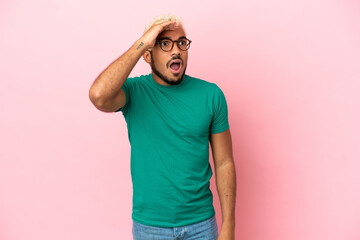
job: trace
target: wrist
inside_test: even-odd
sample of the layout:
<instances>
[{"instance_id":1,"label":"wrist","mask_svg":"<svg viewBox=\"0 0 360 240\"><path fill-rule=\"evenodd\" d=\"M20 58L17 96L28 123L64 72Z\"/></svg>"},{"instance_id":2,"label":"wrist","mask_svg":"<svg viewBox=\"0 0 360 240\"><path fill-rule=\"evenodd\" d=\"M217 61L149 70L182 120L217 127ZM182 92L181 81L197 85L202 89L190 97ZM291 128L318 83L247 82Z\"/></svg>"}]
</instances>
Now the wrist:
<instances>
[{"instance_id":1,"label":"wrist","mask_svg":"<svg viewBox=\"0 0 360 240\"><path fill-rule=\"evenodd\" d=\"M140 38L141 39L136 40L132 46L131 49L136 52L141 54L139 55L141 55L148 49L144 41Z\"/></svg>"},{"instance_id":2,"label":"wrist","mask_svg":"<svg viewBox=\"0 0 360 240\"><path fill-rule=\"evenodd\" d=\"M145 51L144 52L150 48L153 47L151 41L150 41L147 39L143 37L142 37L138 39L136 43L136 47L140 46L141 45L142 45L141 50Z\"/></svg>"},{"instance_id":3,"label":"wrist","mask_svg":"<svg viewBox=\"0 0 360 240\"><path fill-rule=\"evenodd\" d=\"M224 221L222 224L222 229L225 229L231 231L235 230L235 222L233 221Z\"/></svg>"}]
</instances>

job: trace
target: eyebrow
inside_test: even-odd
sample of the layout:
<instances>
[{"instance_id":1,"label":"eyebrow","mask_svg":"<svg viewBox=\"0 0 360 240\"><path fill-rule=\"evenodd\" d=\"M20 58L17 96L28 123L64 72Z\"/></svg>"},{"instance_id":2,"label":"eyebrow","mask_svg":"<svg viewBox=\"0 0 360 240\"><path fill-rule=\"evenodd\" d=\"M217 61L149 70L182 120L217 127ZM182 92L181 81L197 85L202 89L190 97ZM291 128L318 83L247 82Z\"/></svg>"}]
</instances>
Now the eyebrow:
<instances>
[{"instance_id":1,"label":"eyebrow","mask_svg":"<svg viewBox=\"0 0 360 240\"><path fill-rule=\"evenodd\" d=\"M158 41L165 40L163 39L173 40L171 38L167 37L162 37L158 39ZM187 38L184 36L182 36L178 38L178 40L183 38Z\"/></svg>"}]
</instances>

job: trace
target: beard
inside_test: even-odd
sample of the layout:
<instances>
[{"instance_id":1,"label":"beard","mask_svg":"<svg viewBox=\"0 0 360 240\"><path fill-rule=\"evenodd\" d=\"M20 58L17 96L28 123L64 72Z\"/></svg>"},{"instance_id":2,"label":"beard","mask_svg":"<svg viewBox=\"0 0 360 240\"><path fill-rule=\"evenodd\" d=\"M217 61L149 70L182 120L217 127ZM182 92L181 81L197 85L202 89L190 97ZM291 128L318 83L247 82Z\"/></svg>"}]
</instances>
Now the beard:
<instances>
[{"instance_id":1,"label":"beard","mask_svg":"<svg viewBox=\"0 0 360 240\"><path fill-rule=\"evenodd\" d=\"M178 80L174 79L171 79L165 76L159 71L156 69L153 57L151 52L150 50L151 60L151 68L154 73L165 82L169 84L170 85L177 85L181 83L183 81L186 70L186 68L185 66L184 71L180 78Z\"/></svg>"}]
</instances>

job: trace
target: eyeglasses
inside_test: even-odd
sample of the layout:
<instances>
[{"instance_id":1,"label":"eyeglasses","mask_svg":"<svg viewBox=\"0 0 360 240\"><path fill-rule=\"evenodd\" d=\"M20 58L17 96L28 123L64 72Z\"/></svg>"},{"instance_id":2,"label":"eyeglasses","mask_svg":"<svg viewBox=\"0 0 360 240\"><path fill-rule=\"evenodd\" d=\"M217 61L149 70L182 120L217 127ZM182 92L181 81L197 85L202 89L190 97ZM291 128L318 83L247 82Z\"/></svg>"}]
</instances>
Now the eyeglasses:
<instances>
[{"instance_id":1,"label":"eyeglasses","mask_svg":"<svg viewBox=\"0 0 360 240\"><path fill-rule=\"evenodd\" d=\"M172 50L173 46L174 46L174 42L176 42L179 49L183 51L184 51L188 50L192 41L186 38L180 38L179 40L163 39L159 41L156 42L156 44L160 44L159 45L162 50L167 52Z\"/></svg>"}]
</instances>

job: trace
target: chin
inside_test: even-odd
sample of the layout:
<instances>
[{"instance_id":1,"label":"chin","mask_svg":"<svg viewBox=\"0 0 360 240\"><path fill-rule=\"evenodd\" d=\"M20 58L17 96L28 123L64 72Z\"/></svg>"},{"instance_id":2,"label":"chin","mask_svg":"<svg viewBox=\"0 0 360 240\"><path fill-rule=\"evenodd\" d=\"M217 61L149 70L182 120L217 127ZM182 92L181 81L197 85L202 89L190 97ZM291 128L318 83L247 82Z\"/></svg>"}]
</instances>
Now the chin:
<instances>
[{"instance_id":1,"label":"chin","mask_svg":"<svg viewBox=\"0 0 360 240\"><path fill-rule=\"evenodd\" d=\"M159 71L158 70L152 62L151 67L153 72L160 78L165 82L171 85L175 85L181 83L185 74L186 67L184 68L182 72L177 73L176 75L171 72L165 72L164 74Z\"/></svg>"}]
</instances>

